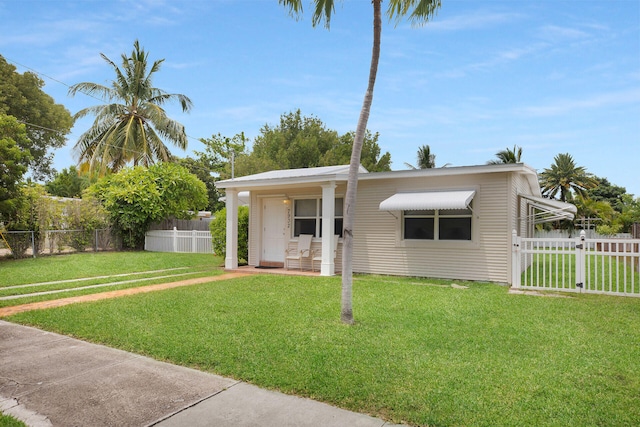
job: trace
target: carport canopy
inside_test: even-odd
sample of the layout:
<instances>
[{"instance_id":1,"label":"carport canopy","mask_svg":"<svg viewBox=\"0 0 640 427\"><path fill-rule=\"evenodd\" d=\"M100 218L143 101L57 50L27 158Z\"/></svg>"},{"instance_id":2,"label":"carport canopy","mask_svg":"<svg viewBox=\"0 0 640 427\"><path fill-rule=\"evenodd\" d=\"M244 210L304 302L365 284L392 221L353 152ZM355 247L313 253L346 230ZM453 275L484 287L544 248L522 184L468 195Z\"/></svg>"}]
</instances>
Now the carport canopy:
<instances>
[{"instance_id":1,"label":"carport canopy","mask_svg":"<svg viewBox=\"0 0 640 427\"><path fill-rule=\"evenodd\" d=\"M382 211L426 210L464 210L469 209L469 206L475 195L475 190L458 190L454 191L436 191L397 193L381 202L378 208Z\"/></svg>"},{"instance_id":2,"label":"carport canopy","mask_svg":"<svg viewBox=\"0 0 640 427\"><path fill-rule=\"evenodd\" d=\"M550 199L526 195L521 195L522 198L526 199L529 206L534 208L535 212L527 217L528 218L533 219L534 224L542 223L565 219L568 220L573 220L577 211L576 206L572 204Z\"/></svg>"}]
</instances>

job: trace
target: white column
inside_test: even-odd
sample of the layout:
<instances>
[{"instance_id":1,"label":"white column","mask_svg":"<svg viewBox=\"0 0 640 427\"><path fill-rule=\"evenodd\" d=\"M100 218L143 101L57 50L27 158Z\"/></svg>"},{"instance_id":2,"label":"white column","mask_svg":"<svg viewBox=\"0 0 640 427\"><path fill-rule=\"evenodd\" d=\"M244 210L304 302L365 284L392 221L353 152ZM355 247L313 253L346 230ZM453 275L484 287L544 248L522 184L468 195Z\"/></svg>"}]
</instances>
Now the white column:
<instances>
[{"instance_id":1,"label":"white column","mask_svg":"<svg viewBox=\"0 0 640 427\"><path fill-rule=\"evenodd\" d=\"M238 191L236 190L226 189L226 246L225 269L229 269L233 270L238 268Z\"/></svg>"},{"instance_id":2,"label":"white column","mask_svg":"<svg viewBox=\"0 0 640 427\"><path fill-rule=\"evenodd\" d=\"M335 231L335 181L322 186L322 219L322 258L320 276L333 276L335 273L335 262L333 254L333 242Z\"/></svg>"}]
</instances>

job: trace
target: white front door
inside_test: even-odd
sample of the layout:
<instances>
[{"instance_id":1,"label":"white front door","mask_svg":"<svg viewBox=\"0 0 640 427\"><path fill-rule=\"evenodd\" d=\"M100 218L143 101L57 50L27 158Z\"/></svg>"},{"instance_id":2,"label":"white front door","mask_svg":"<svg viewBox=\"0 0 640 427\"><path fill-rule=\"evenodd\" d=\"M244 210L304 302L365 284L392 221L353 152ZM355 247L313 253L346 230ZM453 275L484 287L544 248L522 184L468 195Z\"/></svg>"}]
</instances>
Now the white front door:
<instances>
[{"instance_id":1,"label":"white front door","mask_svg":"<svg viewBox=\"0 0 640 427\"><path fill-rule=\"evenodd\" d=\"M264 198L263 202L262 223L263 227L262 234L262 254L260 262L264 265L271 263L284 263L286 239L287 210L287 206L282 198Z\"/></svg>"}]
</instances>

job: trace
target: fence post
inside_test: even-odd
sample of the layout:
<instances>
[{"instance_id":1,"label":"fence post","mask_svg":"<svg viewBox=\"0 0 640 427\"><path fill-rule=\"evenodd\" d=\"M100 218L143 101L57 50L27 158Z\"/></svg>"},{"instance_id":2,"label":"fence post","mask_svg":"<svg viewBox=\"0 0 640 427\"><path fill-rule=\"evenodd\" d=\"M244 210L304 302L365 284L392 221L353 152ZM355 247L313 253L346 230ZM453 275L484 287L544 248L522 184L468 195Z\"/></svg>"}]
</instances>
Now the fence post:
<instances>
[{"instance_id":1,"label":"fence post","mask_svg":"<svg viewBox=\"0 0 640 427\"><path fill-rule=\"evenodd\" d=\"M196 253L197 251L197 234L196 230L192 230L192 247L191 251L192 253Z\"/></svg>"},{"instance_id":2,"label":"fence post","mask_svg":"<svg viewBox=\"0 0 640 427\"><path fill-rule=\"evenodd\" d=\"M32 257L35 258L36 258L36 255L37 251L35 246L35 242L34 231L31 231L31 239L32 253Z\"/></svg>"},{"instance_id":3,"label":"fence post","mask_svg":"<svg viewBox=\"0 0 640 427\"><path fill-rule=\"evenodd\" d=\"M174 226L173 228L172 245L172 252L177 252L177 227Z\"/></svg>"},{"instance_id":4,"label":"fence post","mask_svg":"<svg viewBox=\"0 0 640 427\"><path fill-rule=\"evenodd\" d=\"M580 235L577 242L575 246L576 254L575 252L576 264L576 287L579 288L581 293L584 289L586 272L585 273L586 263L585 255L586 251L585 242L586 238L586 234L585 230L581 230Z\"/></svg>"},{"instance_id":5,"label":"fence post","mask_svg":"<svg viewBox=\"0 0 640 427\"><path fill-rule=\"evenodd\" d=\"M521 284L521 238L517 235L517 231L514 229L512 232L512 282L511 284L513 288L520 288Z\"/></svg>"}]
</instances>

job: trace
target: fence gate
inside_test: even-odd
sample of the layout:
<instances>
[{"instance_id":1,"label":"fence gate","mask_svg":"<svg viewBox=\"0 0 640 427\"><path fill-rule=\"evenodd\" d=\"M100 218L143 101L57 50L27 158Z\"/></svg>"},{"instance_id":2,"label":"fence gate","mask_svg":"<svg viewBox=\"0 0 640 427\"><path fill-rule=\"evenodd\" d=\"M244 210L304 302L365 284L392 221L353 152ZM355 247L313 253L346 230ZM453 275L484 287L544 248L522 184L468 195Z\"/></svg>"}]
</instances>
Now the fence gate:
<instances>
[{"instance_id":1,"label":"fence gate","mask_svg":"<svg viewBox=\"0 0 640 427\"><path fill-rule=\"evenodd\" d=\"M587 239L584 232L577 238L519 238L514 230L512 237L512 287L517 288L595 293L640 297L640 239L605 239L601 238Z\"/></svg>"}]
</instances>

